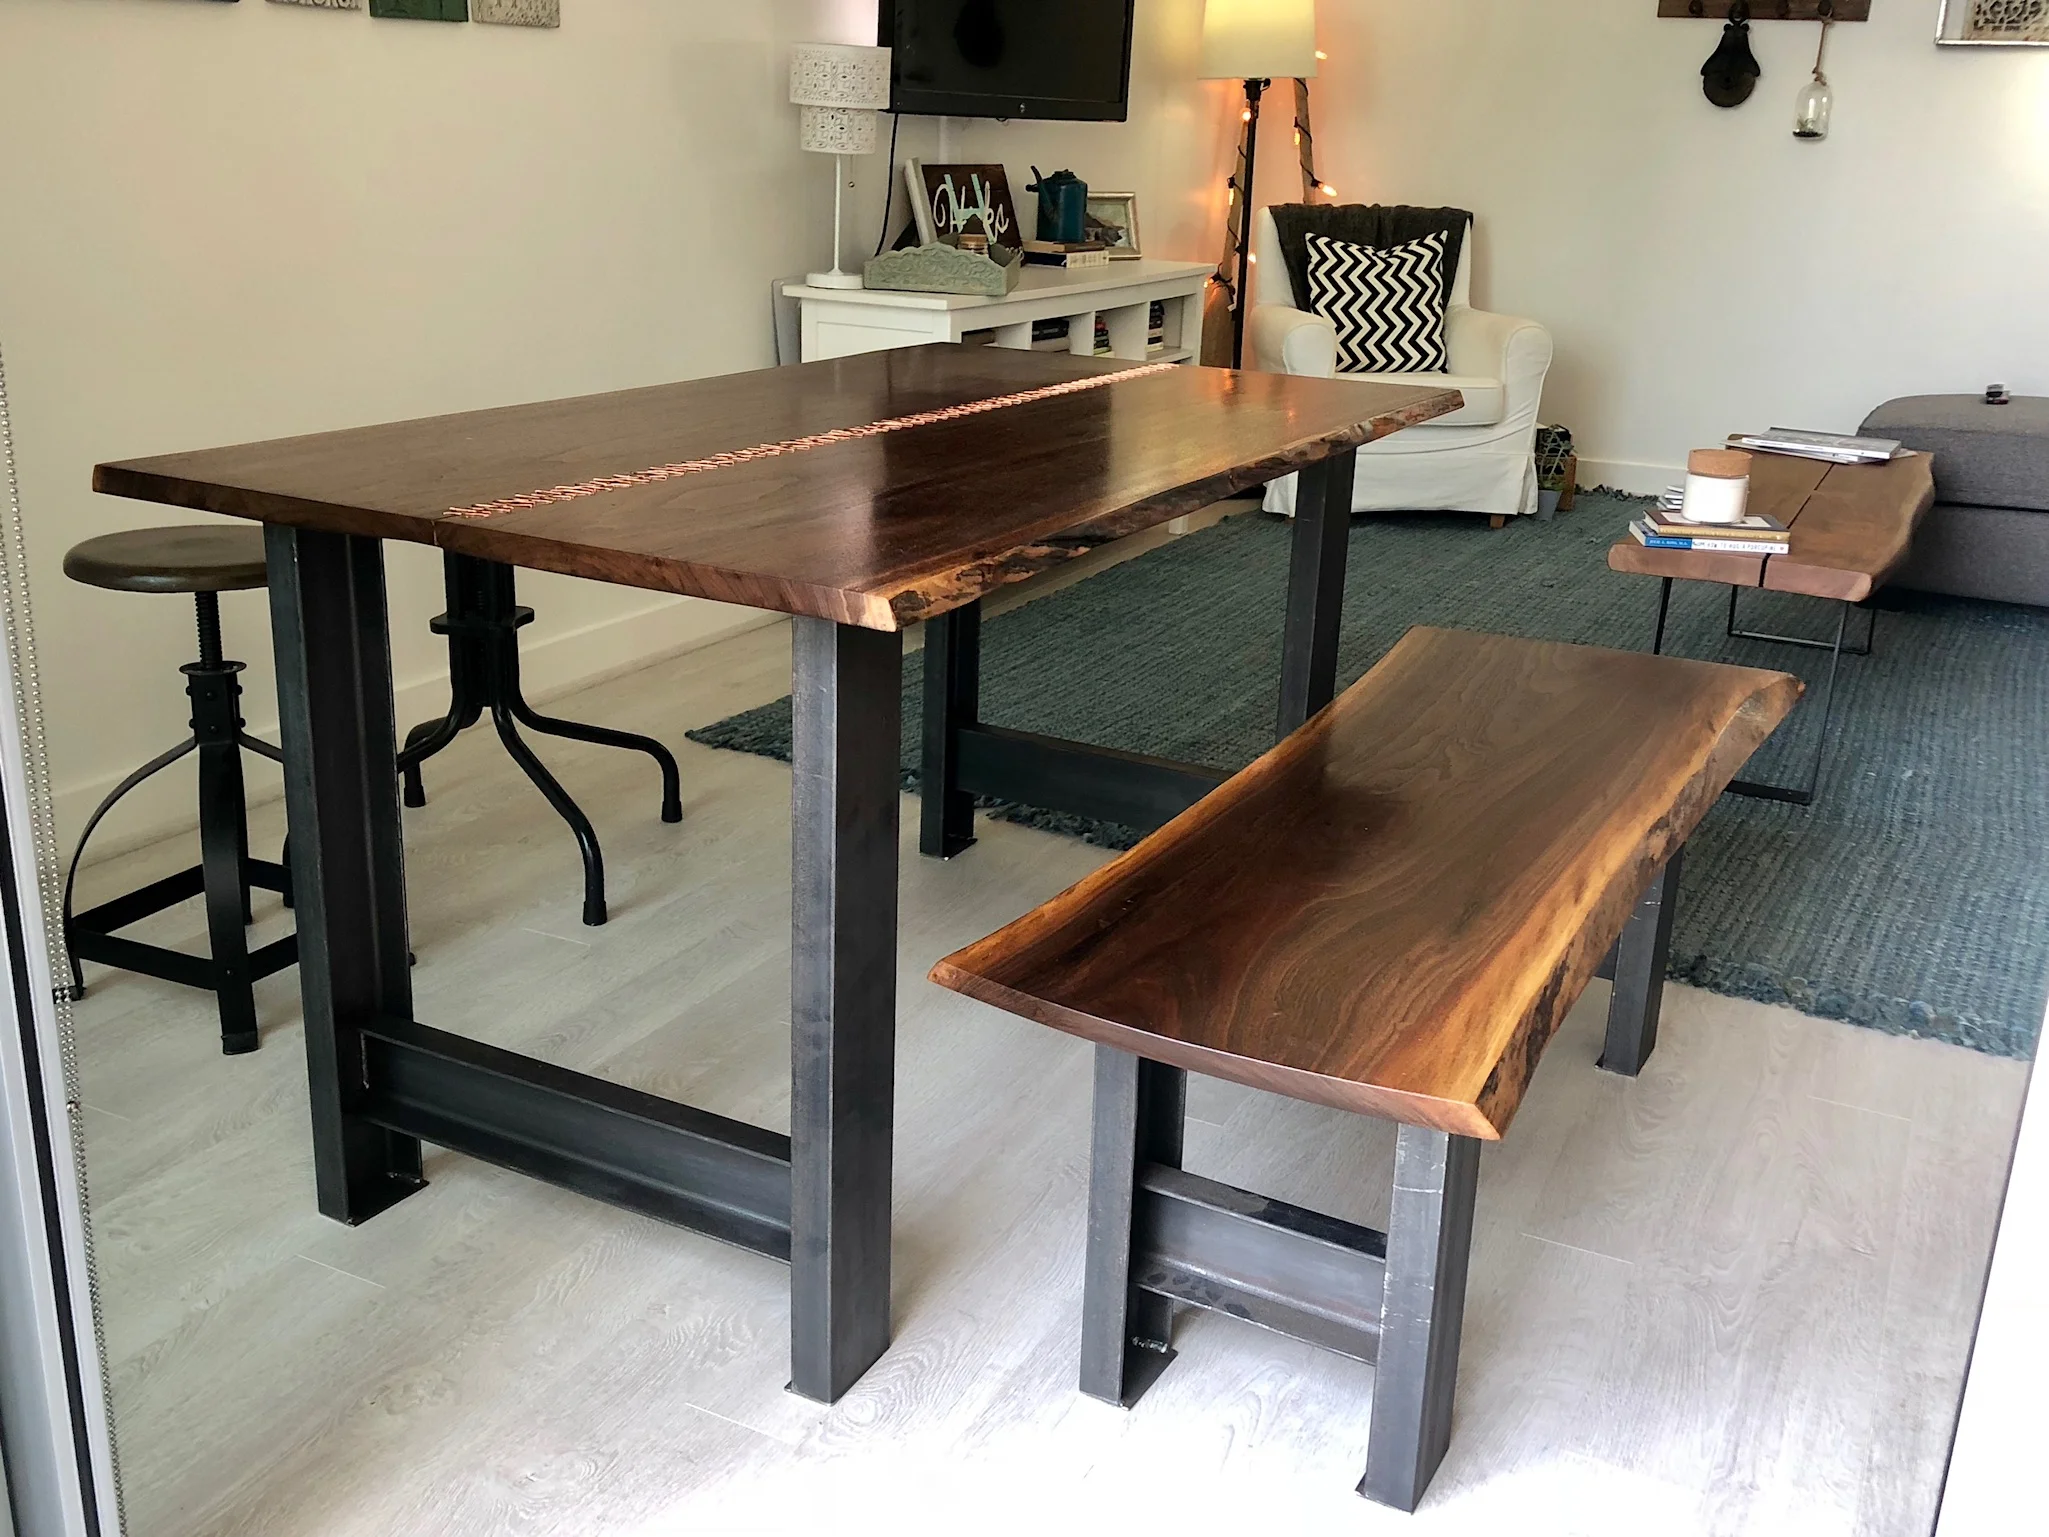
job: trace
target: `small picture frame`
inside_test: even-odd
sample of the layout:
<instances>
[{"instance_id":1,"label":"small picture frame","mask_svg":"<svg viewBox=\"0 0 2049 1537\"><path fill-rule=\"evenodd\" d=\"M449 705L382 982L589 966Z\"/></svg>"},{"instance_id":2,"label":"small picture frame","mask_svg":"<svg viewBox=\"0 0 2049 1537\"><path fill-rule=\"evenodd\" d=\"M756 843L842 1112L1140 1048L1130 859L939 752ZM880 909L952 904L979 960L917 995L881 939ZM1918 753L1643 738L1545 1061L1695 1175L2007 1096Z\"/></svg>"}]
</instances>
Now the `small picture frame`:
<instances>
[{"instance_id":1,"label":"small picture frame","mask_svg":"<svg viewBox=\"0 0 2049 1537\"><path fill-rule=\"evenodd\" d=\"M905 171L919 242L928 246L943 237L972 233L986 234L992 244L1021 250L1023 237L1005 169L997 165L928 164L916 159L906 159Z\"/></svg>"},{"instance_id":2,"label":"small picture frame","mask_svg":"<svg viewBox=\"0 0 2049 1537\"><path fill-rule=\"evenodd\" d=\"M2049 47L2049 0L1942 0L1936 40L1940 45L1962 47Z\"/></svg>"},{"instance_id":3,"label":"small picture frame","mask_svg":"<svg viewBox=\"0 0 2049 1537\"><path fill-rule=\"evenodd\" d=\"M1106 245L1111 259L1130 260L1140 259L1142 252L1136 194L1129 192L1104 192L1091 189L1087 197L1084 239Z\"/></svg>"}]
</instances>

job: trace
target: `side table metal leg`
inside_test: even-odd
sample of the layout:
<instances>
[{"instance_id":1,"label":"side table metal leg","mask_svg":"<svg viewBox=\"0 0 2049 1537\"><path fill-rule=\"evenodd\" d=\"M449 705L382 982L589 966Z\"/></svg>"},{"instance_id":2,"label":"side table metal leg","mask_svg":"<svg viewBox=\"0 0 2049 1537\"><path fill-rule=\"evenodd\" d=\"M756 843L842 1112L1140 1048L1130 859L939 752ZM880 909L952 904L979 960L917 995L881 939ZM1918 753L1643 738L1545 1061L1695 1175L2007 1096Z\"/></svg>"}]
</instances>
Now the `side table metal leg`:
<instances>
[{"instance_id":1,"label":"side table metal leg","mask_svg":"<svg viewBox=\"0 0 2049 1537\"><path fill-rule=\"evenodd\" d=\"M792 1390L828 1404L842 1396L886 1349L890 1339L890 1242L897 944L902 636L798 616L793 636L792 1237Z\"/></svg>"},{"instance_id":2,"label":"side table metal leg","mask_svg":"<svg viewBox=\"0 0 2049 1537\"><path fill-rule=\"evenodd\" d=\"M1357 451L1349 451L1302 470L1298 483L1297 513L1293 527L1277 740L1288 736L1330 703L1335 694L1337 662L1343 615L1348 545Z\"/></svg>"},{"instance_id":3,"label":"side table metal leg","mask_svg":"<svg viewBox=\"0 0 2049 1537\"><path fill-rule=\"evenodd\" d=\"M1674 579L1670 577L1662 577L1660 581L1660 594L1652 650L1652 655L1661 655L1668 622Z\"/></svg>"},{"instance_id":4,"label":"side table metal leg","mask_svg":"<svg viewBox=\"0 0 2049 1537\"><path fill-rule=\"evenodd\" d=\"M323 1214L349 1224L364 1222L424 1185L419 1141L378 1127L363 1116L366 1072L362 1023L377 1016L412 1018L400 809L393 767L396 745L381 547L376 539L269 526L265 531L282 722L318 1198Z\"/></svg>"},{"instance_id":5,"label":"side table metal leg","mask_svg":"<svg viewBox=\"0 0 2049 1537\"><path fill-rule=\"evenodd\" d=\"M1810 768L1804 786L1792 787L1747 780L1731 781L1727 792L1748 798L1772 800L1800 806L1809 806L1814 802L1826 757L1829 728L1832 720L1834 697L1850 612L1854 604L1840 603L1839 623L1832 644L1794 638L1742 632L1744 638L1779 641L1829 651L1829 663L1821 694L1821 716ZM1875 612L1873 635L1875 639Z\"/></svg>"}]
</instances>

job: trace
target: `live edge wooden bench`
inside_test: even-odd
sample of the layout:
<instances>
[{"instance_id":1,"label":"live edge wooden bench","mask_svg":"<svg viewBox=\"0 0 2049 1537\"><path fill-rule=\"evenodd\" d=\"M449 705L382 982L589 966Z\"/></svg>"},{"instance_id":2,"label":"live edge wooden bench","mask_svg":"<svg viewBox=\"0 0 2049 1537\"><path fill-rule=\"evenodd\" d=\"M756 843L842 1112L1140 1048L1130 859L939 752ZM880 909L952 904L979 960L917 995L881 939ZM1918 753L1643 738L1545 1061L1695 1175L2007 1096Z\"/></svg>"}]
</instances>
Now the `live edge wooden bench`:
<instances>
[{"instance_id":1,"label":"live edge wooden bench","mask_svg":"<svg viewBox=\"0 0 2049 1537\"><path fill-rule=\"evenodd\" d=\"M1081 1370L1083 1392L1128 1407L1167 1366L1175 1304L1217 1310L1377 1365L1363 1495L1413 1511L1448 1447L1480 1147L1507 1131L1546 1044L1606 957L1616 976L1602 1067L1635 1074L1654 1047L1683 844L1717 796L1798 700L1801 684L1781 673L1471 633L1415 628L1363 680L1269 753L1131 851L1036 911L936 965L932 979L979 1000L1098 1043ZM1400 1123L1387 1234L1212 1182L1181 1169L1188 1070Z\"/></svg>"}]
</instances>

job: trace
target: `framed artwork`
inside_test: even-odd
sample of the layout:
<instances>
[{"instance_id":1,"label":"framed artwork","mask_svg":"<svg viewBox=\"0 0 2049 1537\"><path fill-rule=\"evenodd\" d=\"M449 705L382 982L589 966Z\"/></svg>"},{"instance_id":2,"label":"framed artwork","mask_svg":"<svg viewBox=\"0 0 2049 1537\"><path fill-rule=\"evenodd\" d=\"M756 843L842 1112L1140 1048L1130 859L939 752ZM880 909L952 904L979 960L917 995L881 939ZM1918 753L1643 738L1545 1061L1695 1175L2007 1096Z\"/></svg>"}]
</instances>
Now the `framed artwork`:
<instances>
[{"instance_id":1,"label":"framed artwork","mask_svg":"<svg viewBox=\"0 0 2049 1537\"><path fill-rule=\"evenodd\" d=\"M560 27L560 0L470 0L471 18L474 22L543 28Z\"/></svg>"},{"instance_id":2,"label":"framed artwork","mask_svg":"<svg viewBox=\"0 0 2049 1537\"><path fill-rule=\"evenodd\" d=\"M468 0L369 0L369 9L372 17L392 19L411 19L452 22L464 22L468 20Z\"/></svg>"},{"instance_id":3,"label":"framed artwork","mask_svg":"<svg viewBox=\"0 0 2049 1537\"><path fill-rule=\"evenodd\" d=\"M1985 47L2049 47L2049 0L1942 0L1936 42L1948 46Z\"/></svg>"},{"instance_id":4,"label":"framed artwork","mask_svg":"<svg viewBox=\"0 0 2049 1537\"><path fill-rule=\"evenodd\" d=\"M1138 259L1142 254L1136 194L1125 192L1101 192L1091 189L1087 199L1084 238L1107 246L1112 259Z\"/></svg>"},{"instance_id":5,"label":"framed artwork","mask_svg":"<svg viewBox=\"0 0 2049 1537\"><path fill-rule=\"evenodd\" d=\"M944 236L984 232L992 243L1021 249L1023 239L1007 176L1002 166L954 164L929 165L915 159L906 160L905 173L920 242L927 245Z\"/></svg>"}]
</instances>

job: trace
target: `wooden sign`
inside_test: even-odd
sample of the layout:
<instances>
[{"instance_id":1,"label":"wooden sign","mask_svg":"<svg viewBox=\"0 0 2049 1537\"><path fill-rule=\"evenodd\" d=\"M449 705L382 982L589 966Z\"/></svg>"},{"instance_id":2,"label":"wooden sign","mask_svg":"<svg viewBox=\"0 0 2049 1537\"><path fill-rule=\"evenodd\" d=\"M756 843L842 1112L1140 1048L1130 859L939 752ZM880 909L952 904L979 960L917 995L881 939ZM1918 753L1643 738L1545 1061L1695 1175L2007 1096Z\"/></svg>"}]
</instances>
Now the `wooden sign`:
<instances>
[{"instance_id":1,"label":"wooden sign","mask_svg":"<svg viewBox=\"0 0 2049 1537\"><path fill-rule=\"evenodd\" d=\"M908 160L905 167L914 203L913 210L921 242L928 245L942 235L985 233L992 244L1020 249L1024 239L1005 170L1001 165L934 164Z\"/></svg>"}]
</instances>

